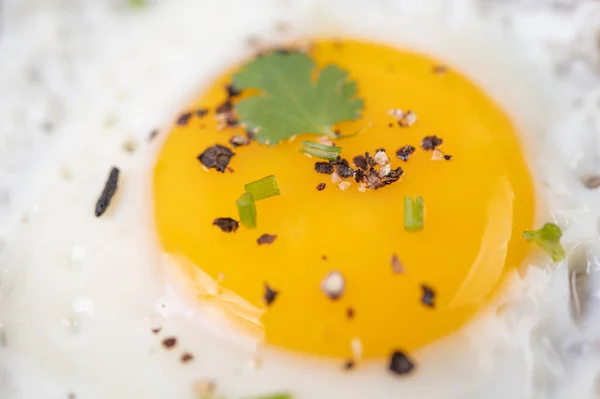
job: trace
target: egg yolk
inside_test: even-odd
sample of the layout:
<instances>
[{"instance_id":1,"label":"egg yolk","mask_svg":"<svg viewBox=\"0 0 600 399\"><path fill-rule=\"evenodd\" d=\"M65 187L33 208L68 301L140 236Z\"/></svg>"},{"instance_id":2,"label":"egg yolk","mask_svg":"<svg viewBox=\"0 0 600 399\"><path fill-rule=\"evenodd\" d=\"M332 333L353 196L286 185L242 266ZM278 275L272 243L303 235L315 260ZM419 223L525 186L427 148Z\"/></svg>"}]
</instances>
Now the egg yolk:
<instances>
[{"instance_id":1,"label":"egg yolk","mask_svg":"<svg viewBox=\"0 0 600 399\"><path fill-rule=\"evenodd\" d=\"M452 333L465 324L501 285L506 272L520 265L529 249L520 234L533 225L534 189L514 128L506 115L491 98L457 71L445 68L427 56L366 42L319 40L310 53L319 67L334 63L347 71L358 84L358 96L365 100L362 118L334 126L343 135L358 134L335 141L342 148L341 157L352 163L353 157L384 148L394 168L401 166L404 172L401 180L383 188L361 192L353 178L345 179L352 185L343 191L328 175L315 172L315 159L299 153L300 142L317 138L308 133L269 147L255 142L235 148L228 143L232 136L245 133L244 127L222 127L214 111L228 97L224 88L231 80L233 70L216 79L190 106L191 118L175 123L161 150L154 171L155 222L164 251L188 262L188 275L201 271L215 280L224 291L245 300L235 312L258 326L267 344L301 353L337 358L352 357L352 340L361 342L363 358L380 358L397 349L412 351ZM244 191L244 184L275 174L282 195L257 202L257 228L225 233L212 223L223 216L238 220L236 201ZM215 143L230 147L235 152L225 173L203 167L196 157ZM422 196L424 203L424 228L413 233L404 229L404 197ZM342 297L333 300L321 288L322 280L332 271L338 271L345 281ZM412 110L418 119L411 126L401 127L388 111L392 109ZM444 140L439 148L450 160L420 148L424 137L434 135ZM409 144L416 149L406 162L396 157L396 151ZM278 294L270 305L265 304L265 283ZM264 233L277 236L272 243L259 245L256 240ZM195 110L208 109L208 115L195 115ZM327 185L322 191L316 188L321 182Z\"/></svg>"}]
</instances>

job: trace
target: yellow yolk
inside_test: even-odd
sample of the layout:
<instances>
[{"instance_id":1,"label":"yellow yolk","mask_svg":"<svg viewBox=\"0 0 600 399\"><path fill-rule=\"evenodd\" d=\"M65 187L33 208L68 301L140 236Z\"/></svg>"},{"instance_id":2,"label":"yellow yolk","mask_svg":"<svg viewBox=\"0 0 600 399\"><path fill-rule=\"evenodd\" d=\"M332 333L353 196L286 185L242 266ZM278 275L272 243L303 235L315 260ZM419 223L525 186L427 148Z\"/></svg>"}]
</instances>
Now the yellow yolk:
<instances>
[{"instance_id":1,"label":"yellow yolk","mask_svg":"<svg viewBox=\"0 0 600 399\"><path fill-rule=\"evenodd\" d=\"M159 236L166 252L183 258L216 280L225 288L263 310L260 320L268 344L298 352L340 358L352 357L351 341L356 337L362 342L363 358L388 356L394 349L414 350L453 332L470 320L500 284L506 272L520 265L528 248L520 233L532 225L534 209L534 188L514 129L506 115L485 93L456 71L443 69L430 57L370 43L351 41L318 41L311 54L320 67L332 62L349 71L365 104L362 119L337 125L343 136L361 130L358 135L335 142L342 147L341 156L351 162L355 156L385 148L394 168L401 166L404 172L402 180L377 190L359 191L355 180L345 192L338 188L329 175L314 172L315 159L299 153L301 141L317 139L314 135L302 135L271 147L256 142L237 148L225 174L202 166L196 157L215 143L227 146L232 135L245 133L241 127L218 130L214 109L226 99L224 87L231 79L230 72L219 78L192 104L190 111L207 107L211 112L202 118L195 116L185 126L174 126L159 155L154 174L155 215ZM245 184L269 175L276 175L282 195L257 202L258 228L225 233L211 223L220 216L238 219L236 201L244 191ZM403 197L422 196L425 210L424 229L418 232L404 231ZM321 282L330 271L339 271L345 279L345 290L340 300L329 299L321 289ZM442 151L453 156L452 160L432 160L433 152L420 149L421 139L432 134L443 139ZM411 127L399 127L387 111L394 108L413 111L419 119ZM434 308L421 303L423 283L435 291ZM396 150L408 144L417 149L406 163L396 157ZM265 282L279 294L268 308L264 302ZM258 245L256 239L264 233L278 236L272 244ZM394 273L391 260L394 253L403 265L404 273ZM320 182L328 184L322 192L316 189Z\"/></svg>"}]
</instances>

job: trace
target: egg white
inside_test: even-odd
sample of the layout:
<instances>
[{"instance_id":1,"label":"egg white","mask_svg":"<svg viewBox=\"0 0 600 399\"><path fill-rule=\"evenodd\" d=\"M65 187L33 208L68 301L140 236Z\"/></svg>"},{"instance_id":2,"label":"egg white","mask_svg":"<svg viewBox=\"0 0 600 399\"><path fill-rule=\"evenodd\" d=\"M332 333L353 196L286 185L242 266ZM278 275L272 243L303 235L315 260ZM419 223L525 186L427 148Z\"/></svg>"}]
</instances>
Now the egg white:
<instances>
[{"instance_id":1,"label":"egg white","mask_svg":"<svg viewBox=\"0 0 600 399\"><path fill-rule=\"evenodd\" d=\"M473 398L594 397L598 362L597 326L590 322L574 324L569 309L569 282L566 262L553 266L543 257L534 257L524 276L512 275L497 305L486 310L465 329L416 353L418 372L407 378L389 375L384 361L364 364L347 373L335 362L299 356L260 347L233 331L207 307L197 308L182 300L181 281L164 273L164 259L153 231L151 185L152 162L174 116L217 72L249 52L246 40L250 34L271 41L318 35L354 36L386 42L432 54L469 75L505 108L519 129L545 207L540 210L540 222L553 218L563 227L565 248L584 248L599 255L598 224L600 192L583 188L579 176L599 170L596 119L600 89L593 89L599 75L591 66L600 59L591 34L600 15L600 5L589 1L580 6L467 0L373 2L293 0L156 1L150 8L135 11L113 2L48 2L32 0L6 1L4 30L0 39L0 143L0 226L2 234L0 266L0 397L8 399L65 399L70 392L87 399L124 398L194 398L193 381L214 378L218 393L230 398L287 390L297 398ZM98 220L93 215L94 204L112 164L122 169L119 191L107 213ZM165 350L160 343L166 335L179 338L175 350ZM185 366L178 358L182 351L194 353L195 360ZM133 155L123 151L123 143L132 140L138 145ZM293 28L285 34L272 29L281 20ZM147 142L148 132L159 126L165 126L153 142Z\"/></svg>"}]
</instances>

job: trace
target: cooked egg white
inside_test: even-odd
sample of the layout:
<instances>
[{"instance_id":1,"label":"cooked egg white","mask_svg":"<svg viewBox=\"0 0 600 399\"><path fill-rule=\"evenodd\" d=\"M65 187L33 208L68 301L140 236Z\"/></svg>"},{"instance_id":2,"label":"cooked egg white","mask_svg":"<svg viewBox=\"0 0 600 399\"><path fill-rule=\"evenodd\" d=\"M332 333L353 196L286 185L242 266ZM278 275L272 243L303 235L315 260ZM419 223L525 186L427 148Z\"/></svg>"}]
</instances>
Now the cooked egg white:
<instances>
[{"instance_id":1,"label":"cooked egg white","mask_svg":"<svg viewBox=\"0 0 600 399\"><path fill-rule=\"evenodd\" d=\"M57 10L47 4L20 24L10 23L0 52L13 58L15 71L32 68L47 86L42 96L65 98L58 109L1 98L8 132L21 132L34 143L22 152L20 165L8 157L2 173L22 178L9 181L11 202L3 216L4 247L0 265L0 391L2 398L125 398L196 398L195 383L215 380L217 394L233 398L284 391L296 398L432 397L495 398L577 394L592 398L597 366L592 359L596 349L594 328L573 324L569 306L569 283L567 263L552 265L543 253L518 241L518 231L554 219L563 227L565 249L581 246L595 254L599 194L580 185L580 173L594 172L594 157L589 155L595 135L580 129L593 106L593 96L552 76L555 61L545 42L567 37L570 29L591 9L543 13L554 29L542 32L536 9L515 16L513 8L465 1L378 3L368 7L360 3L264 2L252 5L232 0L206 4L190 1L171 2L136 11L95 4ZM362 313L385 323L390 310L405 312L423 330L402 330L396 337L394 320L377 332L358 324L364 358L351 372L342 370L343 360L353 348L354 335L345 336L348 346L329 348L316 336L299 332L293 312L310 327L325 322L319 314L299 312L301 293L273 259L264 265L291 296L278 312L265 318L267 346L257 337L263 329L232 321L215 301L197 300L199 285L213 298L220 288L242 295L228 297L248 316L261 300L260 286L229 280L236 264L228 263L222 282L212 264L200 265L203 253L194 247L171 250L185 241L165 232L161 219L184 224L203 208L160 206L169 189L182 196L202 196L196 189L169 179L161 182L153 171L156 160L191 155L191 163L203 148L186 148L198 138L181 138L189 129L173 129L178 114L197 99L217 102L218 76L251 53L246 40L252 34L269 41L316 36L356 37L426 54L433 58L393 50L407 67L438 60L448 65L457 98L471 97L470 106L455 119L458 128L476 115L485 133L506 134L506 151L490 146L490 163L449 138L462 133L453 129L438 135L446 140L443 149L457 158L449 163L438 162L433 168L448 167L460 176L459 154L473 168L506 168L509 183L526 197L510 235L499 227L494 236L516 250L509 267L499 261L497 270L504 278L482 279L460 299L465 303L484 302L496 282L504 285L484 307L444 322L414 305L399 310L367 301L357 304L356 323ZM453 240L431 258L422 276L440 289L439 304L448 305L468 276L469 261L460 274L448 273L446 256L453 247L465 245L459 256L472 259L487 218L469 218L470 228L462 232L446 225L427 234L450 234ZM431 91L430 68L423 93L407 75L406 84L415 86L408 105L398 91L396 107L414 107L419 120L411 129L447 129L421 98ZM398 377L387 372L387 349L397 341L405 343L418 368L409 376ZM424 153L407 163L405 180L377 192L385 202L386 190L404 190L414 184L414 194L444 189L448 196L455 192L446 179L423 189L409 178L412 165L432 166ZM119 188L108 211L99 219L93 216L95 202L113 164L121 169ZM39 101L39 83L1 77L5 92ZM305 195L366 198L374 192L315 190L320 177L310 173ZM469 197L511 198L484 179L468 184ZM67 54L67 61L44 49L54 38L51 21L59 21L70 34L53 44L55 51ZM354 253L338 244L325 253L341 268ZM409 273L421 250L396 250ZM13 3L8 9L16 16L23 16L31 2ZM34 126L54 121L52 132L40 139ZM362 74L348 52L344 67L356 69L357 79L376 79ZM318 61L333 59L325 43L318 50ZM417 144L424 132L394 131L413 136L405 144ZM342 321L330 321L334 334L347 334ZM306 239L306 252L318 257L324 252ZM283 170L280 180L283 190L296 172ZM389 116L384 112L368 116L385 127ZM330 306L323 297L315 295L311 307ZM284 33L274 28L283 18L291 27ZM581 97L583 109L570 108L574 95ZM376 275L363 275L376 288L382 283ZM281 229L278 243L259 249L274 250L285 240ZM328 269L315 274L315 292ZM274 223L262 208L259 223ZM389 272L389 250L379 260ZM296 153L292 145L282 143L281 152ZM161 125L157 137L148 142L148 133ZM175 344L167 349L162 341L174 336ZM495 20L510 17L512 28ZM263 256L240 252L255 262ZM309 173L312 161L299 157ZM21 135L6 133L7 144ZM193 354L193 360L182 363L184 353ZM267 170L248 170L260 178ZM440 106L439 115L456 112ZM263 275L255 274L248 281L262 281ZM240 175L238 185L252 180ZM221 205L233 207L235 198ZM351 278L364 278L358 270Z\"/></svg>"}]
</instances>

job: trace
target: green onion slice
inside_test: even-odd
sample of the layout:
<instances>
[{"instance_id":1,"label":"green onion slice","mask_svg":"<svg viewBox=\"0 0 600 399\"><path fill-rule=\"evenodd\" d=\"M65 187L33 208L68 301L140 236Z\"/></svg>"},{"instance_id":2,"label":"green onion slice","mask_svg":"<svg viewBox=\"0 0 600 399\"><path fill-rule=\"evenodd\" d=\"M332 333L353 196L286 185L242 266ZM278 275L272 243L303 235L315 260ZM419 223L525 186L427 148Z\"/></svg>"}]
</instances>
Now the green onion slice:
<instances>
[{"instance_id":1,"label":"green onion slice","mask_svg":"<svg viewBox=\"0 0 600 399\"><path fill-rule=\"evenodd\" d=\"M247 193L251 194L255 201L257 201L268 198L273 196L280 195L280 190L277 183L276 179L274 175L271 175L245 185L245 189Z\"/></svg>"},{"instance_id":2,"label":"green onion slice","mask_svg":"<svg viewBox=\"0 0 600 399\"><path fill-rule=\"evenodd\" d=\"M242 225L247 228L256 228L257 214L255 203L253 196L249 193L244 193L237 201L238 212Z\"/></svg>"},{"instance_id":3,"label":"green onion slice","mask_svg":"<svg viewBox=\"0 0 600 399\"><path fill-rule=\"evenodd\" d=\"M406 231L414 232L422 230L424 222L423 211L424 205L422 197L418 196L413 198L406 196L404 200L404 227Z\"/></svg>"},{"instance_id":4,"label":"green onion slice","mask_svg":"<svg viewBox=\"0 0 600 399\"><path fill-rule=\"evenodd\" d=\"M301 152L315 157L333 161L337 160L338 156L339 156L341 151L341 147L331 146L309 141L302 141L302 147Z\"/></svg>"},{"instance_id":5,"label":"green onion slice","mask_svg":"<svg viewBox=\"0 0 600 399\"><path fill-rule=\"evenodd\" d=\"M542 248L545 252L549 254L554 262L562 261L565 257L565 252L560 242L562 234L560 227L552 223L546 223L543 227L538 230L525 230L523 233L523 237L529 241L534 243Z\"/></svg>"}]
</instances>

